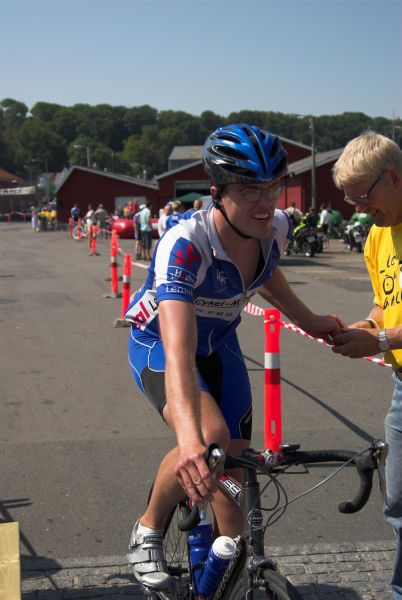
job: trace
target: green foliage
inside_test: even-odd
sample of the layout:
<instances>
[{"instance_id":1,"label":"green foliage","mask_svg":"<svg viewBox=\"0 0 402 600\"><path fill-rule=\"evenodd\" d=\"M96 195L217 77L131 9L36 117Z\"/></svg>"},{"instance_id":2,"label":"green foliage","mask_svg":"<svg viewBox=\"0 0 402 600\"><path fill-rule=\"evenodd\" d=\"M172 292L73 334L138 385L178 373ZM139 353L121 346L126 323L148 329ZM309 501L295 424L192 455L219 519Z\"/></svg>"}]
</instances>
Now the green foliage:
<instances>
[{"instance_id":1,"label":"green foliage","mask_svg":"<svg viewBox=\"0 0 402 600\"><path fill-rule=\"evenodd\" d=\"M167 170L168 157L176 145L202 145L210 132L222 125L237 122L254 123L279 135L311 146L311 116L302 116L270 111L241 110L224 117L207 109L198 117L183 111L165 110L160 112L148 105L129 107L122 106L78 104L68 107L52 103L38 102L29 110L25 103L9 98L0 101L0 166L28 179L34 173L59 169L74 164L87 166L88 160L91 167L142 177L145 171L150 178ZM325 115L314 118L316 151L322 151L343 147L351 138L368 129L373 129L391 137L395 134L396 142L400 140L402 130L399 126L393 129L391 120L381 117L371 118L364 114L347 112L339 115Z\"/></svg>"}]
</instances>

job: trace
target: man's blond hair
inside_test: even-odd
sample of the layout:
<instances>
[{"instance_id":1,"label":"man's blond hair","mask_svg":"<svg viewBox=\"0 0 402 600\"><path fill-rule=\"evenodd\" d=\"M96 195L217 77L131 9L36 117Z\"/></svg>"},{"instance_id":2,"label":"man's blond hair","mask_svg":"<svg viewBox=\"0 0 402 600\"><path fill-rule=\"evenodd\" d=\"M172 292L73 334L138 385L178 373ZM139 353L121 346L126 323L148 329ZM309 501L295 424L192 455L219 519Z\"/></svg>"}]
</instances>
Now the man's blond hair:
<instances>
[{"instance_id":1,"label":"man's blond hair","mask_svg":"<svg viewBox=\"0 0 402 600\"><path fill-rule=\"evenodd\" d=\"M182 205L181 201L177 200L174 200L172 203L172 205L173 211L177 211L181 206Z\"/></svg>"},{"instance_id":2,"label":"man's blond hair","mask_svg":"<svg viewBox=\"0 0 402 600\"><path fill-rule=\"evenodd\" d=\"M396 143L387 137L372 131L368 131L353 139L347 144L339 158L332 169L333 179L337 187L341 188L346 184L352 184L357 183L370 177L376 177L383 171L388 168L392 167L402 174L402 151Z\"/></svg>"}]
</instances>

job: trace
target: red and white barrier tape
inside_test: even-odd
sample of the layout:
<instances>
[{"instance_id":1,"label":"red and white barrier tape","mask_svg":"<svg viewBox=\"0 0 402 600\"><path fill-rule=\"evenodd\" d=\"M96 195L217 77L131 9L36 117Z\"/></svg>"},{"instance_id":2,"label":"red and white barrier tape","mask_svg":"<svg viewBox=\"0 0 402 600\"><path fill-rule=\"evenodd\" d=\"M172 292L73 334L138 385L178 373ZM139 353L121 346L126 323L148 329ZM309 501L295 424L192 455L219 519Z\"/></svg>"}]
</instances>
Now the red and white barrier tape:
<instances>
[{"instance_id":1,"label":"red and white barrier tape","mask_svg":"<svg viewBox=\"0 0 402 600\"><path fill-rule=\"evenodd\" d=\"M296 332L326 346L332 347L326 341L320 338L315 338L300 328L295 325L291 323L280 321L280 325L286 329ZM244 311L251 315L264 316L265 310L249 302L244 309ZM364 359L377 364L384 367L393 368L390 364L385 363L384 360L380 359L376 357L364 357Z\"/></svg>"}]
</instances>

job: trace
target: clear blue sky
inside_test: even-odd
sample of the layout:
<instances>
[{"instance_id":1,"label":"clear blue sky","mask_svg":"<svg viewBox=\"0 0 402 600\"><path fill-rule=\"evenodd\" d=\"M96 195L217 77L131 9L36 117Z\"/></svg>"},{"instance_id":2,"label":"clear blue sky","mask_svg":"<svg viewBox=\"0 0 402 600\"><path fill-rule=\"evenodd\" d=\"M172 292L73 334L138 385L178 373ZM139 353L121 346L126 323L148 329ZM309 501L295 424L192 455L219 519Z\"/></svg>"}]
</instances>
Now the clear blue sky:
<instances>
[{"instance_id":1,"label":"clear blue sky","mask_svg":"<svg viewBox=\"0 0 402 600\"><path fill-rule=\"evenodd\" d=\"M207 109L226 117L232 111L248 109L319 115L358 110L372 116L402 116L402 0L85 0L0 0L0 99L8 97L25 102L30 109L37 101L53 102L68 106L78 103L136 106L148 104L159 110L183 110L197 116Z\"/></svg>"}]
</instances>

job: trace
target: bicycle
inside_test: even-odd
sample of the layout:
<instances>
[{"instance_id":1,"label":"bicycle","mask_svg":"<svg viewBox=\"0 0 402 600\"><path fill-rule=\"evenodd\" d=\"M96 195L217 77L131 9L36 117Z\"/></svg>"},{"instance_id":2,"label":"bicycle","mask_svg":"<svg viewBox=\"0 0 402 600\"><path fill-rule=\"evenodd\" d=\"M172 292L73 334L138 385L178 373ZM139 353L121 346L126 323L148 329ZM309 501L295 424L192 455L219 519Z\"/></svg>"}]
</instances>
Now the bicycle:
<instances>
[{"instance_id":1,"label":"bicycle","mask_svg":"<svg viewBox=\"0 0 402 600\"><path fill-rule=\"evenodd\" d=\"M87 238L88 234L88 227L86 223L81 223L81 225L77 224L75 224L73 228L72 235L75 240L79 240L81 238ZM80 230L80 235L79 233Z\"/></svg>"},{"instance_id":2,"label":"bicycle","mask_svg":"<svg viewBox=\"0 0 402 600\"><path fill-rule=\"evenodd\" d=\"M321 463L342 462L341 467L317 485L322 484L347 465L355 466L360 478L360 487L354 499L338 504L341 513L353 513L363 508L371 495L373 472L376 468L379 474L381 492L385 495L385 460L388 450L388 445L380 440L374 440L368 449L360 453L344 450L329 450L301 451L298 444L283 444L278 453L268 450L261 452L250 449L246 450L239 456L224 456L223 452L210 447L210 454L218 461L224 460L225 469L242 468L244 482L240 484L229 476L225 475L218 480L218 488L241 507L247 530L236 539L236 552L225 572L218 587L209 600L301 600L301 596L294 586L280 573L275 562L265 554L264 535L267 527L283 515L289 503L307 493L306 491L289 502L283 487L278 481L278 476L292 465L305 465ZM145 598L152 600L196 600L193 574L190 563L186 532L196 526L200 520L200 510L194 506L191 510L187 499L176 506L168 517L164 532L164 549L172 584L167 592L142 586ZM266 487L271 484L284 493L285 505L266 508L261 506L261 495ZM269 481L261 492L257 474L268 476ZM264 525L263 511L271 511L271 516Z\"/></svg>"}]
</instances>

